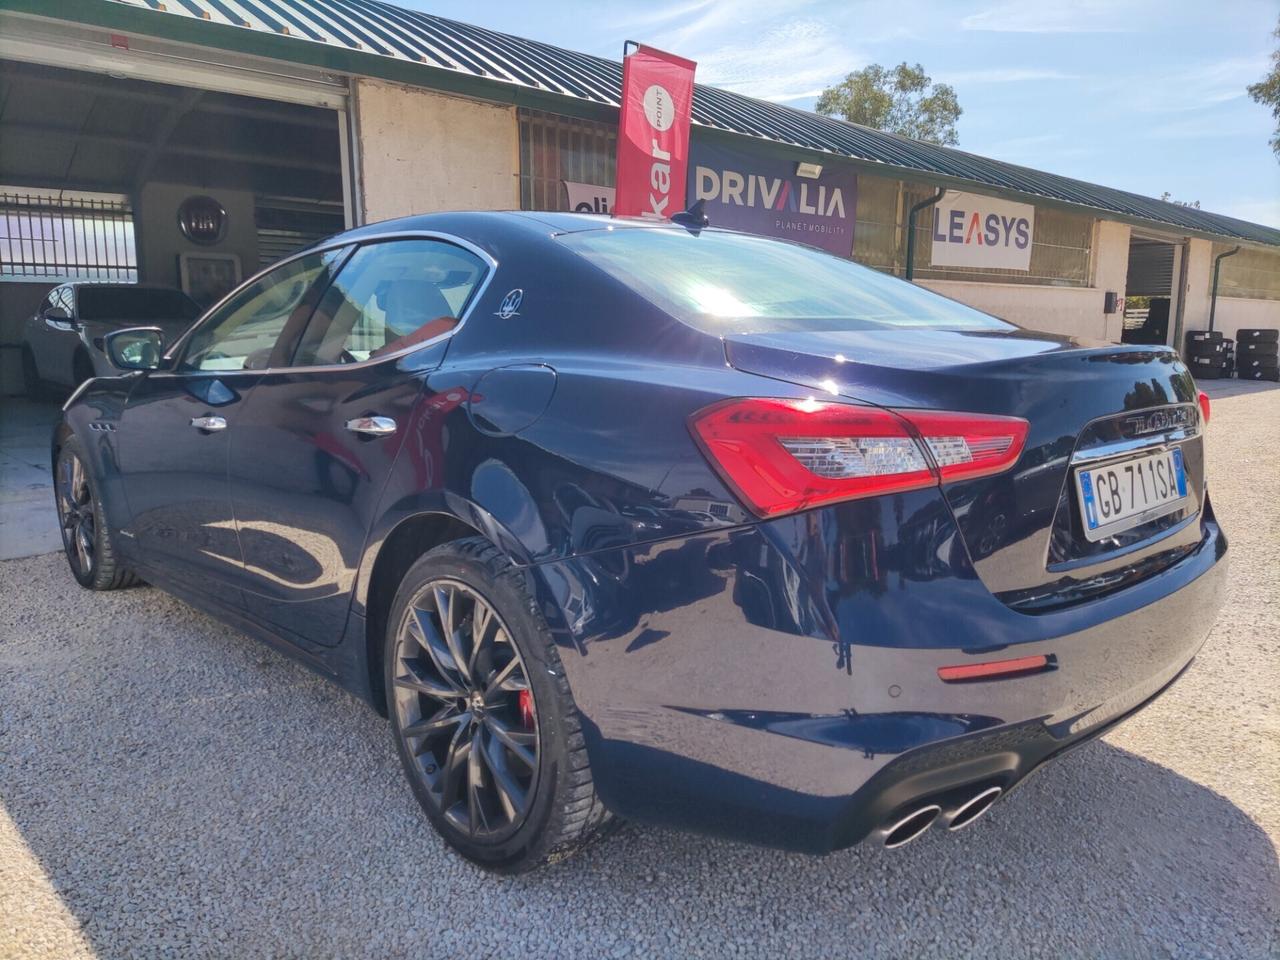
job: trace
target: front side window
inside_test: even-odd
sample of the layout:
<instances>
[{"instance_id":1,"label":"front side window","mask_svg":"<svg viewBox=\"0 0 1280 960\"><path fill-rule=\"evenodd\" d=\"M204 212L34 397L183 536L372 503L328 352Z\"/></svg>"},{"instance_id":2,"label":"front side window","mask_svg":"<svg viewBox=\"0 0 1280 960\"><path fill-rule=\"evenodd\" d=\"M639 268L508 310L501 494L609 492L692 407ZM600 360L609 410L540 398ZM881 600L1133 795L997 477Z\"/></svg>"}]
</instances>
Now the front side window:
<instances>
[{"instance_id":1,"label":"front side window","mask_svg":"<svg viewBox=\"0 0 1280 960\"><path fill-rule=\"evenodd\" d=\"M331 250L301 257L283 264L237 292L195 331L186 348L181 365L183 370L224 371L265 369L269 364L272 352L294 312L302 307L305 296L325 269L339 257L341 250Z\"/></svg>"},{"instance_id":2,"label":"front side window","mask_svg":"<svg viewBox=\"0 0 1280 960\"><path fill-rule=\"evenodd\" d=\"M359 248L342 268L321 301L299 345L293 366L324 365L360 362L399 352L453 331L488 268L477 255L445 241L429 239L408 239L375 243Z\"/></svg>"},{"instance_id":3,"label":"front side window","mask_svg":"<svg viewBox=\"0 0 1280 960\"><path fill-rule=\"evenodd\" d=\"M696 234L682 229L628 227L564 234L559 240L676 318L713 335L802 331L838 331L903 327L996 331L1015 329L1012 325L977 310L831 254L804 246L751 235L705 230Z\"/></svg>"}]
</instances>

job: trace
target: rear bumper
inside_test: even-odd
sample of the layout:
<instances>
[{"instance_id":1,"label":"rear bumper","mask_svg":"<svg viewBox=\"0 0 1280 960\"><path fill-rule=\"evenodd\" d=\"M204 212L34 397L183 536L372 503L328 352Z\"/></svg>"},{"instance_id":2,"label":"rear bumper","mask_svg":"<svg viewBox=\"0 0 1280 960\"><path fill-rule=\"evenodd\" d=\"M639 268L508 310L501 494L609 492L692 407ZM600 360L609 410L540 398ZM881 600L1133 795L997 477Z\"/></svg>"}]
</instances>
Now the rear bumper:
<instances>
[{"instance_id":1,"label":"rear bumper","mask_svg":"<svg viewBox=\"0 0 1280 960\"><path fill-rule=\"evenodd\" d=\"M1224 592L1226 541L1209 515L1200 547L1158 574L1121 592L1043 616L1016 613L989 595L958 554L934 571L914 569L888 541L863 579L849 557L858 546L831 534L849 526L839 507L735 531L589 556L537 567L540 590L564 616L557 626L565 669L583 716L597 786L608 807L625 817L807 852L825 852L855 843L924 800L991 784L1007 790L1047 760L1108 728L1159 695L1189 665L1216 618ZM1033 655L1049 656L1055 665L1044 673L951 685L938 679L939 666Z\"/></svg>"}]
</instances>

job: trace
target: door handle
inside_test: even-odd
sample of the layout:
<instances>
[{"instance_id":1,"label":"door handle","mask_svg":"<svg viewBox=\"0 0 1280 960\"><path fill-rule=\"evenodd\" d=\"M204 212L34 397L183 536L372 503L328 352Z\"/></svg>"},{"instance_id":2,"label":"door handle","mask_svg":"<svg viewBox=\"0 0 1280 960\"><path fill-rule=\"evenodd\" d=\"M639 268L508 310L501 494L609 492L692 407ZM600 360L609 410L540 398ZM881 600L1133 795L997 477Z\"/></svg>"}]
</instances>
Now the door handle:
<instances>
[{"instance_id":1,"label":"door handle","mask_svg":"<svg viewBox=\"0 0 1280 960\"><path fill-rule=\"evenodd\" d=\"M368 437L384 437L395 433L397 429L396 421L392 418L381 416L367 416L348 420L345 425L347 430Z\"/></svg>"},{"instance_id":2,"label":"door handle","mask_svg":"<svg viewBox=\"0 0 1280 960\"><path fill-rule=\"evenodd\" d=\"M200 430L208 432L216 432L226 429L227 425L225 418L218 416L204 416L202 417L195 417L190 420L190 425Z\"/></svg>"}]
</instances>

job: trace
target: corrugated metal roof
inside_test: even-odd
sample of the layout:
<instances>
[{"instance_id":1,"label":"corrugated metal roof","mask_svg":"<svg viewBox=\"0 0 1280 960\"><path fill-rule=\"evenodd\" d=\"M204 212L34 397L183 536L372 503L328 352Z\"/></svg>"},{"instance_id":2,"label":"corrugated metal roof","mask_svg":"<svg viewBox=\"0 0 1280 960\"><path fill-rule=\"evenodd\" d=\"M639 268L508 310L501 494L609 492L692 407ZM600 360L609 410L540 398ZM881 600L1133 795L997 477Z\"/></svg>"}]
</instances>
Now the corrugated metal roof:
<instances>
[{"instance_id":1,"label":"corrugated metal roof","mask_svg":"<svg viewBox=\"0 0 1280 960\"><path fill-rule=\"evenodd\" d=\"M371 0L106 0L109 2L336 46L617 108L620 101L621 63ZM919 173L961 180L1000 191L1007 191L1201 233L1280 246L1280 230L919 141L699 84L692 105L694 122L702 126Z\"/></svg>"}]
</instances>

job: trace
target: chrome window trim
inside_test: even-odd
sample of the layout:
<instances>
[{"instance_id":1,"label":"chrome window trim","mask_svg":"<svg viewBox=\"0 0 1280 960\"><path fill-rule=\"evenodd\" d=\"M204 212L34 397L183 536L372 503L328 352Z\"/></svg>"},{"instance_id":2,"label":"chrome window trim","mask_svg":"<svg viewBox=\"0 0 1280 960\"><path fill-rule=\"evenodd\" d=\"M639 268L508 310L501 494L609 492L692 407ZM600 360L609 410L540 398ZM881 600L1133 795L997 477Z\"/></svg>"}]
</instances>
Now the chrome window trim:
<instances>
[{"instance_id":1,"label":"chrome window trim","mask_svg":"<svg viewBox=\"0 0 1280 960\"><path fill-rule=\"evenodd\" d=\"M471 295L461 317L452 329L428 340L416 343L397 351L354 363L302 366L288 366L233 370L154 370L148 375L169 377L213 375L217 377L276 374L294 371L325 372L359 369L405 356L451 338L463 329L496 274L499 264L489 253L470 241L444 232L416 230L376 234L360 239L348 238L299 251L264 268L238 285L210 308L165 352L164 359L170 361L179 356L189 340L217 310L238 292L269 273L298 259L352 246L352 255L362 247L396 240L436 240L456 246L478 257L487 267L486 274Z\"/></svg>"}]
</instances>

